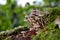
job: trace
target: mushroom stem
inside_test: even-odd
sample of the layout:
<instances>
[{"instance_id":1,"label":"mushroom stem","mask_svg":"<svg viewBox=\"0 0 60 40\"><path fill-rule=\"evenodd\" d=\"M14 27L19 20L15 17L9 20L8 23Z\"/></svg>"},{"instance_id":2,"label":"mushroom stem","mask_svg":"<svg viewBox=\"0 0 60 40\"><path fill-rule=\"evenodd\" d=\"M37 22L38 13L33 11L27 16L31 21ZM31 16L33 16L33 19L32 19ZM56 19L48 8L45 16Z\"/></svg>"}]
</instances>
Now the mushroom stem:
<instances>
[{"instance_id":1,"label":"mushroom stem","mask_svg":"<svg viewBox=\"0 0 60 40\"><path fill-rule=\"evenodd\" d=\"M24 33L23 32L23 37L25 37Z\"/></svg>"},{"instance_id":2,"label":"mushroom stem","mask_svg":"<svg viewBox=\"0 0 60 40\"><path fill-rule=\"evenodd\" d=\"M24 35L22 36L25 37L25 31L20 32Z\"/></svg>"}]
</instances>

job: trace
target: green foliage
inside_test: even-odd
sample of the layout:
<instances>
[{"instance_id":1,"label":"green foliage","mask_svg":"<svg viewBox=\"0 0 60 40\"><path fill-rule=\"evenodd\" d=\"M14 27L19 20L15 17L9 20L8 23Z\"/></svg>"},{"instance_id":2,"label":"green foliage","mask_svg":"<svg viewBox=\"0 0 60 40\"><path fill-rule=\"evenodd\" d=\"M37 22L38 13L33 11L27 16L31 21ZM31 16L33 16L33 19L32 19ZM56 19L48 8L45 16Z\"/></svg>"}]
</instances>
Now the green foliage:
<instances>
[{"instance_id":1,"label":"green foliage","mask_svg":"<svg viewBox=\"0 0 60 40\"><path fill-rule=\"evenodd\" d=\"M56 7L60 5L60 0L42 0L46 3L45 6Z\"/></svg>"},{"instance_id":2,"label":"green foliage","mask_svg":"<svg viewBox=\"0 0 60 40\"><path fill-rule=\"evenodd\" d=\"M36 39L41 40L60 40L60 35L59 37L60 31L59 33L60 30L56 29L42 29L44 30L40 30L38 34L37 33L36 38L32 39L35 40L33 39L38 40Z\"/></svg>"},{"instance_id":3,"label":"green foliage","mask_svg":"<svg viewBox=\"0 0 60 40\"><path fill-rule=\"evenodd\" d=\"M7 0L7 4L5 5L0 5L0 31L5 31L3 30L11 29L12 28L12 24L11 19L14 11L19 17L20 20L21 18L21 21L19 20L20 25L23 25L24 21L23 18L24 20L24 16L22 7L16 7L16 1L13 2L13 4L11 0Z\"/></svg>"}]
</instances>

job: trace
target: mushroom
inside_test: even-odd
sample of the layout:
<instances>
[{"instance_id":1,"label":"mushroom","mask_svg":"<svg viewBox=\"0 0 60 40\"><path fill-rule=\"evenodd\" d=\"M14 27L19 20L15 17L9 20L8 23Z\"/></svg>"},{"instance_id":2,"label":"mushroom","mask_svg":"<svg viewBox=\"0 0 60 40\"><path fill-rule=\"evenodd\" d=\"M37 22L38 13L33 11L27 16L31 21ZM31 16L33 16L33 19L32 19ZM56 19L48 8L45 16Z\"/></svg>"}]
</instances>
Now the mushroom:
<instances>
[{"instance_id":1,"label":"mushroom","mask_svg":"<svg viewBox=\"0 0 60 40\"><path fill-rule=\"evenodd\" d=\"M55 20L55 24L58 24L60 30L60 18L58 18Z\"/></svg>"},{"instance_id":2,"label":"mushroom","mask_svg":"<svg viewBox=\"0 0 60 40\"><path fill-rule=\"evenodd\" d=\"M30 28L30 31L34 30L34 28Z\"/></svg>"},{"instance_id":3,"label":"mushroom","mask_svg":"<svg viewBox=\"0 0 60 40\"><path fill-rule=\"evenodd\" d=\"M34 30L33 25L32 23L30 26L30 31Z\"/></svg>"},{"instance_id":4,"label":"mushroom","mask_svg":"<svg viewBox=\"0 0 60 40\"><path fill-rule=\"evenodd\" d=\"M34 15L36 14L36 10L33 10L31 14Z\"/></svg>"},{"instance_id":5,"label":"mushroom","mask_svg":"<svg viewBox=\"0 0 60 40\"><path fill-rule=\"evenodd\" d=\"M35 19L31 18L30 17L30 21L31 23L36 22Z\"/></svg>"},{"instance_id":6,"label":"mushroom","mask_svg":"<svg viewBox=\"0 0 60 40\"><path fill-rule=\"evenodd\" d=\"M27 23L28 19L28 15L26 15L24 21L26 21Z\"/></svg>"},{"instance_id":7,"label":"mushroom","mask_svg":"<svg viewBox=\"0 0 60 40\"><path fill-rule=\"evenodd\" d=\"M39 16L35 16L35 20L38 20L42 18Z\"/></svg>"},{"instance_id":8,"label":"mushroom","mask_svg":"<svg viewBox=\"0 0 60 40\"><path fill-rule=\"evenodd\" d=\"M24 38L25 36L26 31L21 31L21 32L23 35Z\"/></svg>"},{"instance_id":9,"label":"mushroom","mask_svg":"<svg viewBox=\"0 0 60 40\"><path fill-rule=\"evenodd\" d=\"M37 32L39 30L40 26L38 23L33 23L34 26L33 26Z\"/></svg>"},{"instance_id":10,"label":"mushroom","mask_svg":"<svg viewBox=\"0 0 60 40\"><path fill-rule=\"evenodd\" d=\"M35 29L35 27L39 27L41 26L37 23L33 23Z\"/></svg>"},{"instance_id":11,"label":"mushroom","mask_svg":"<svg viewBox=\"0 0 60 40\"><path fill-rule=\"evenodd\" d=\"M38 15L41 17L45 15L44 14L41 10Z\"/></svg>"}]
</instances>

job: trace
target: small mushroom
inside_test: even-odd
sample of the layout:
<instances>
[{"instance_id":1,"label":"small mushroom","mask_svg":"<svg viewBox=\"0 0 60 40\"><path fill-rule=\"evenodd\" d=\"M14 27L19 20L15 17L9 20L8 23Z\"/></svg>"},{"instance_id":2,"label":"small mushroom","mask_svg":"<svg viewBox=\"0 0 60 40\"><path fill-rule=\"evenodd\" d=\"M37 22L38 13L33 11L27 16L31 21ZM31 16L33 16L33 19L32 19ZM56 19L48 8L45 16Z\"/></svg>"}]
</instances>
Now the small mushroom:
<instances>
[{"instance_id":1,"label":"small mushroom","mask_svg":"<svg viewBox=\"0 0 60 40\"><path fill-rule=\"evenodd\" d=\"M38 15L41 17L45 15L44 14L41 10Z\"/></svg>"},{"instance_id":2,"label":"small mushroom","mask_svg":"<svg viewBox=\"0 0 60 40\"><path fill-rule=\"evenodd\" d=\"M58 18L55 20L55 24L58 24L60 30L60 18Z\"/></svg>"},{"instance_id":3,"label":"small mushroom","mask_svg":"<svg viewBox=\"0 0 60 40\"><path fill-rule=\"evenodd\" d=\"M40 25L36 23L34 23L33 22L34 28L39 27L40 27Z\"/></svg>"},{"instance_id":4,"label":"small mushroom","mask_svg":"<svg viewBox=\"0 0 60 40\"><path fill-rule=\"evenodd\" d=\"M34 30L34 28L30 28L30 31Z\"/></svg>"},{"instance_id":5,"label":"small mushroom","mask_svg":"<svg viewBox=\"0 0 60 40\"><path fill-rule=\"evenodd\" d=\"M35 16L35 20L38 20L42 18L39 16Z\"/></svg>"},{"instance_id":6,"label":"small mushroom","mask_svg":"<svg viewBox=\"0 0 60 40\"><path fill-rule=\"evenodd\" d=\"M36 22L33 18L30 18L30 21L31 23Z\"/></svg>"},{"instance_id":7,"label":"small mushroom","mask_svg":"<svg viewBox=\"0 0 60 40\"><path fill-rule=\"evenodd\" d=\"M35 15L37 11L35 10L33 10L31 14Z\"/></svg>"},{"instance_id":8,"label":"small mushroom","mask_svg":"<svg viewBox=\"0 0 60 40\"><path fill-rule=\"evenodd\" d=\"M26 15L24 21L26 21L27 23L28 19L28 15Z\"/></svg>"},{"instance_id":9,"label":"small mushroom","mask_svg":"<svg viewBox=\"0 0 60 40\"><path fill-rule=\"evenodd\" d=\"M25 36L26 31L21 31L21 32L23 35L24 38Z\"/></svg>"},{"instance_id":10,"label":"small mushroom","mask_svg":"<svg viewBox=\"0 0 60 40\"><path fill-rule=\"evenodd\" d=\"M34 30L33 26L35 25L31 24L29 29L30 31Z\"/></svg>"}]
</instances>

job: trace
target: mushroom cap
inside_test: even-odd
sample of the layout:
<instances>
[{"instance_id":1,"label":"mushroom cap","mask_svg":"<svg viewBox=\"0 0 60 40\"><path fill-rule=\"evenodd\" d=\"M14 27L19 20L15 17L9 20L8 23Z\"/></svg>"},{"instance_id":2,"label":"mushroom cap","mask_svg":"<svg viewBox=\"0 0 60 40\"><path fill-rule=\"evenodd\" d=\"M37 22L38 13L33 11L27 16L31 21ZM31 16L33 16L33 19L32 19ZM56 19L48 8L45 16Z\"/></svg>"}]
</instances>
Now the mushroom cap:
<instances>
[{"instance_id":1,"label":"mushroom cap","mask_svg":"<svg viewBox=\"0 0 60 40\"><path fill-rule=\"evenodd\" d=\"M26 15L24 21L26 21L27 23L28 19L28 15Z\"/></svg>"},{"instance_id":2,"label":"mushroom cap","mask_svg":"<svg viewBox=\"0 0 60 40\"><path fill-rule=\"evenodd\" d=\"M34 30L34 28L30 28L30 31Z\"/></svg>"},{"instance_id":3,"label":"mushroom cap","mask_svg":"<svg viewBox=\"0 0 60 40\"><path fill-rule=\"evenodd\" d=\"M21 31L21 33L25 33L27 31Z\"/></svg>"},{"instance_id":4,"label":"mushroom cap","mask_svg":"<svg viewBox=\"0 0 60 40\"><path fill-rule=\"evenodd\" d=\"M33 10L31 14L34 15L35 15L37 11L35 10Z\"/></svg>"},{"instance_id":5,"label":"mushroom cap","mask_svg":"<svg viewBox=\"0 0 60 40\"><path fill-rule=\"evenodd\" d=\"M44 16L44 12L43 12L39 10L32 10L31 15L33 15Z\"/></svg>"},{"instance_id":6,"label":"mushroom cap","mask_svg":"<svg viewBox=\"0 0 60 40\"><path fill-rule=\"evenodd\" d=\"M44 14L41 10L38 15L40 16L44 16Z\"/></svg>"},{"instance_id":7,"label":"mushroom cap","mask_svg":"<svg viewBox=\"0 0 60 40\"><path fill-rule=\"evenodd\" d=\"M35 20L38 20L42 17L39 16L35 16Z\"/></svg>"},{"instance_id":8,"label":"mushroom cap","mask_svg":"<svg viewBox=\"0 0 60 40\"><path fill-rule=\"evenodd\" d=\"M55 20L55 24L60 24L60 18L58 18Z\"/></svg>"},{"instance_id":9,"label":"mushroom cap","mask_svg":"<svg viewBox=\"0 0 60 40\"><path fill-rule=\"evenodd\" d=\"M40 25L36 23L34 23L33 22L34 28L39 27L40 27Z\"/></svg>"},{"instance_id":10,"label":"mushroom cap","mask_svg":"<svg viewBox=\"0 0 60 40\"><path fill-rule=\"evenodd\" d=\"M33 10L32 10L31 14L37 15L39 12L39 10L35 10L37 9Z\"/></svg>"}]
</instances>

